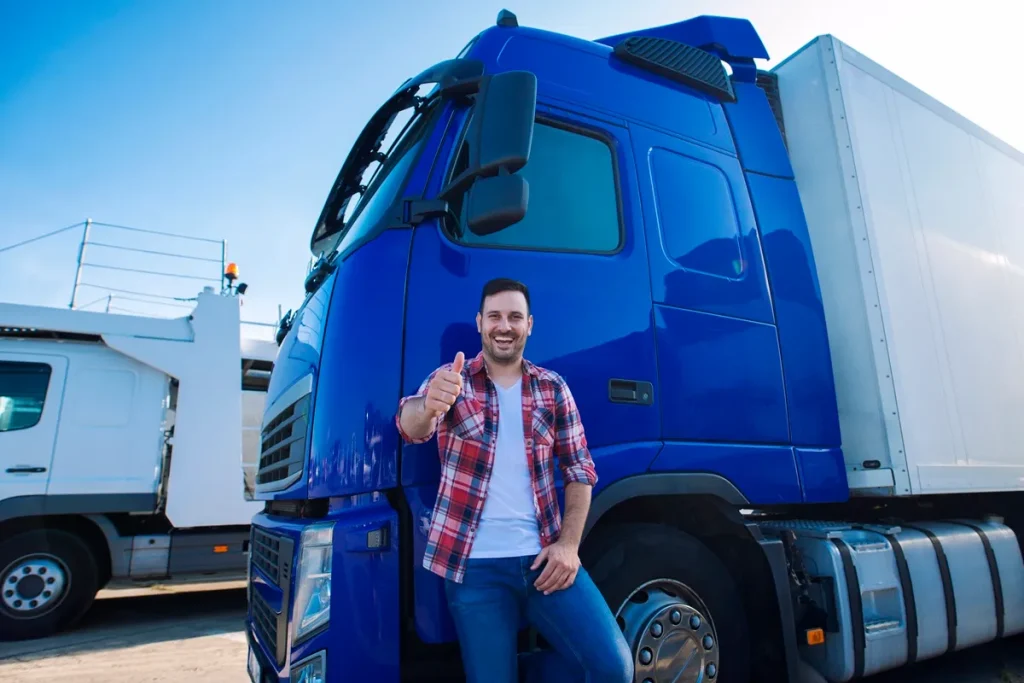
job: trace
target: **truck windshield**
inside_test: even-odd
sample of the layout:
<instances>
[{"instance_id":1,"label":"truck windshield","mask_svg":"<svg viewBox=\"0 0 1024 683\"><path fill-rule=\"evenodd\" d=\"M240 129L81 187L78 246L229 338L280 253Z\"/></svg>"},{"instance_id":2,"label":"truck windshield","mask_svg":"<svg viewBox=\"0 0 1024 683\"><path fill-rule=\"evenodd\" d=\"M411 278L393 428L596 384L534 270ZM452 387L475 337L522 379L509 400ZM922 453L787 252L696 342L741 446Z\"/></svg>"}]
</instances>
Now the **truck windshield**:
<instances>
[{"instance_id":1,"label":"truck windshield","mask_svg":"<svg viewBox=\"0 0 1024 683\"><path fill-rule=\"evenodd\" d=\"M473 92L485 69L479 60L455 59L435 64L404 83L372 116L355 141L330 191L310 241L311 252L322 261L333 261L339 249L350 250L369 237L374 229L382 225L383 214L394 202L419 150L430 121L441 109L441 104L448 96Z\"/></svg>"},{"instance_id":2,"label":"truck windshield","mask_svg":"<svg viewBox=\"0 0 1024 683\"><path fill-rule=\"evenodd\" d=\"M338 235L335 248L327 250L343 253L368 237L387 215L387 211L393 204L423 144L430 114L436 108L437 98L427 98L417 95L406 109L396 112L381 133L380 151L366 167L359 178L349 180L357 189L343 201L336 215L322 227L327 228L321 238L332 232ZM432 89L430 85L424 85L419 92Z\"/></svg>"},{"instance_id":3,"label":"truck windshield","mask_svg":"<svg viewBox=\"0 0 1024 683\"><path fill-rule=\"evenodd\" d=\"M395 201L413 162L418 156L425 137L427 112L414 113L410 110L405 110L406 123L399 123L397 117L388 134L397 128L398 132L383 163L378 163L376 168L368 169L365 175L369 180L363 185L367 187L350 217L345 219L345 227L337 250L342 253L358 241L367 236L379 224Z\"/></svg>"}]
</instances>

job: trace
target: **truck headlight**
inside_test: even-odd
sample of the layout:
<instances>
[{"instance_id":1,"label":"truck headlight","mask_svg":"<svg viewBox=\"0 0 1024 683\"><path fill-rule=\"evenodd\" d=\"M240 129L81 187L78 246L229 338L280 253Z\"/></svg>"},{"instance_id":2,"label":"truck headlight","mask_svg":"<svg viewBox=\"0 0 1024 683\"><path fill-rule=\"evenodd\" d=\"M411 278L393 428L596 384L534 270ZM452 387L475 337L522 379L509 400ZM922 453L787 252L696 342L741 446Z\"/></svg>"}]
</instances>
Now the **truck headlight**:
<instances>
[{"instance_id":1,"label":"truck headlight","mask_svg":"<svg viewBox=\"0 0 1024 683\"><path fill-rule=\"evenodd\" d=\"M299 569L296 581L296 594L293 610L293 619L292 642L296 643L327 624L329 620L333 547L333 534L334 522L312 525L303 531L300 542Z\"/></svg>"},{"instance_id":2,"label":"truck headlight","mask_svg":"<svg viewBox=\"0 0 1024 683\"><path fill-rule=\"evenodd\" d=\"M293 665L290 677L290 683L324 683L326 679L325 676L325 651L320 651L306 659Z\"/></svg>"}]
</instances>

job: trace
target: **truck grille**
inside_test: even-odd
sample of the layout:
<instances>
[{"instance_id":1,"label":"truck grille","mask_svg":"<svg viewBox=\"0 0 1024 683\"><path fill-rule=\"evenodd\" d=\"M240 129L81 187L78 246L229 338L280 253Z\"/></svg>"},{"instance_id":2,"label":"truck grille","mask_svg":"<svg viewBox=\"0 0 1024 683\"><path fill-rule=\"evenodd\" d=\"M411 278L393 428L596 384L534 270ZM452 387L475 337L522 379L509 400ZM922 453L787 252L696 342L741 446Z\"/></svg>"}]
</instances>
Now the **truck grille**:
<instances>
[{"instance_id":1,"label":"truck grille","mask_svg":"<svg viewBox=\"0 0 1024 683\"><path fill-rule=\"evenodd\" d=\"M280 615L274 613L257 591L253 591L250 599L251 615L254 630L264 643L275 650L278 665L283 664L280 654L281 649L278 645Z\"/></svg>"},{"instance_id":2,"label":"truck grille","mask_svg":"<svg viewBox=\"0 0 1024 683\"><path fill-rule=\"evenodd\" d=\"M252 538L250 554L252 564L262 570L274 585L279 586L290 583L290 574L293 544L290 539L270 534L258 528L254 528Z\"/></svg>"},{"instance_id":3,"label":"truck grille","mask_svg":"<svg viewBox=\"0 0 1024 683\"><path fill-rule=\"evenodd\" d=\"M250 585L249 600L251 620L254 630L263 642L272 649L278 665L283 665L286 651L287 617L290 609L290 585L294 548L294 541L287 537L268 532L253 525L250 549L250 563L266 575L272 585L281 591L281 613L274 612L259 592Z\"/></svg>"},{"instance_id":4,"label":"truck grille","mask_svg":"<svg viewBox=\"0 0 1024 683\"><path fill-rule=\"evenodd\" d=\"M301 476L305 454L306 436L311 393L307 394L280 412L262 431L261 455L256 478L257 490L263 492L283 489L292 484Z\"/></svg>"}]
</instances>

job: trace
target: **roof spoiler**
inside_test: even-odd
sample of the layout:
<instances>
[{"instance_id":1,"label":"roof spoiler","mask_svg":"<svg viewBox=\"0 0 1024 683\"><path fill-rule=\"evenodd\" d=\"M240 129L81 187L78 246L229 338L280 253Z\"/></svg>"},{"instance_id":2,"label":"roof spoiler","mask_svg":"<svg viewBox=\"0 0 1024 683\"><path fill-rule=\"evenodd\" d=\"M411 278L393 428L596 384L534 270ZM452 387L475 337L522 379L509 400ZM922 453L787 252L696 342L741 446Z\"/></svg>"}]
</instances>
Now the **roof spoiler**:
<instances>
[{"instance_id":1,"label":"roof spoiler","mask_svg":"<svg viewBox=\"0 0 1024 683\"><path fill-rule=\"evenodd\" d=\"M701 49L714 55L729 64L733 71L734 81L755 83L757 72L754 59L769 59L769 54L751 22L745 19L707 15L703 15L684 21L651 28L638 30L599 39L594 41L614 48L630 38L646 38L667 40Z\"/></svg>"}]
</instances>

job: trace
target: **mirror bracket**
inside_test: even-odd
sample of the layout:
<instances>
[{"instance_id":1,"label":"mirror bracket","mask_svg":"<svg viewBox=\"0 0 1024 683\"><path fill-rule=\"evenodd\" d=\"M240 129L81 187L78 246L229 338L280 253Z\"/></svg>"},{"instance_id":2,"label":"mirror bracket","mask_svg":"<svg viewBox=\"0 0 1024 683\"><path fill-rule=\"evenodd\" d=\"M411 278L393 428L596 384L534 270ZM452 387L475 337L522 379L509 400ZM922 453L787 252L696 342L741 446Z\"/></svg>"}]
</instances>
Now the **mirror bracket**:
<instances>
[{"instance_id":1,"label":"mirror bracket","mask_svg":"<svg viewBox=\"0 0 1024 683\"><path fill-rule=\"evenodd\" d=\"M405 200L403 208L403 223L408 226L415 227L427 220L449 216L451 212L448 201L441 199L434 200Z\"/></svg>"}]
</instances>

